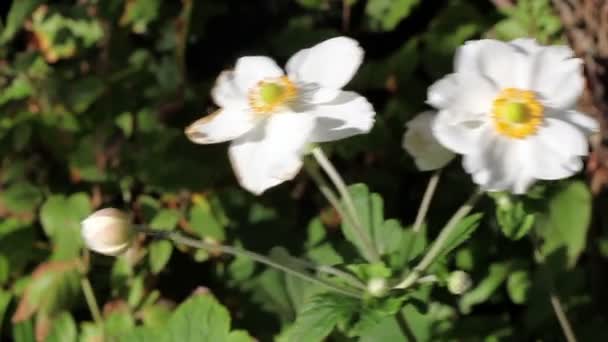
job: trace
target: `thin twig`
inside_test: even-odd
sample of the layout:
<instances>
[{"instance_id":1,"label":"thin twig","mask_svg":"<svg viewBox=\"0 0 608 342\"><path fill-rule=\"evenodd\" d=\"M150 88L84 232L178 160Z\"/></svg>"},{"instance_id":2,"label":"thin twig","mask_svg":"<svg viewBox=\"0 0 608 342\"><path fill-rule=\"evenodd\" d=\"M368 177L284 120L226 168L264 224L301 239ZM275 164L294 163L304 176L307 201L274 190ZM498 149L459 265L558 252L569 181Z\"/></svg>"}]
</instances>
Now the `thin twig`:
<instances>
[{"instance_id":1,"label":"thin twig","mask_svg":"<svg viewBox=\"0 0 608 342\"><path fill-rule=\"evenodd\" d=\"M417 340L411 328L404 315L401 311L399 311L396 316L398 324L401 330L409 341L412 342L416 342Z\"/></svg>"}]
</instances>

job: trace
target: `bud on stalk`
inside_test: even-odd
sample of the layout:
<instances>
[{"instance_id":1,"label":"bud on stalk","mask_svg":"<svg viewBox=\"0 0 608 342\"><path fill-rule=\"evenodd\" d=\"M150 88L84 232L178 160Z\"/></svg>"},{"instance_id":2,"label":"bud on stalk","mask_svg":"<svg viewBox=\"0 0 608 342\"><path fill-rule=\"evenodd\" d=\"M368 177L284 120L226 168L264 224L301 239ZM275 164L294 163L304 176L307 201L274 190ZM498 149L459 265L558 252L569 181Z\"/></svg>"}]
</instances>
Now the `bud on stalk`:
<instances>
[{"instance_id":1,"label":"bud on stalk","mask_svg":"<svg viewBox=\"0 0 608 342\"><path fill-rule=\"evenodd\" d=\"M87 248L98 253L111 256L117 256L125 252L130 246L135 234L134 230L131 225L129 218L125 213L117 209L111 208L107 208L97 211L82 221L81 226L82 226L81 233Z\"/></svg>"}]
</instances>

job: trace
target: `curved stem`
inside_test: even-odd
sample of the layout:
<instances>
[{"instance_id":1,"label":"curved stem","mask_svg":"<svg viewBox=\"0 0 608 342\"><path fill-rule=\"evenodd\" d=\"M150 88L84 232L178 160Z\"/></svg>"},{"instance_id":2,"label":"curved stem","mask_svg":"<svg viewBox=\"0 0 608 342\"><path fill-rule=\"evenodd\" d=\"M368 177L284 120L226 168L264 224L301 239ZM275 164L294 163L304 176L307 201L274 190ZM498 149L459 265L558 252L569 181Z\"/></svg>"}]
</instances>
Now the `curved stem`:
<instances>
[{"instance_id":1,"label":"curved stem","mask_svg":"<svg viewBox=\"0 0 608 342\"><path fill-rule=\"evenodd\" d=\"M366 252L372 262L376 262L380 261L380 256L369 235L364 230L351 196L345 183L335 168L326 156L320 147L314 147L311 152L321 167L325 172L335 186L343 200L348 214L350 216L353 223L352 227Z\"/></svg>"},{"instance_id":2,"label":"curved stem","mask_svg":"<svg viewBox=\"0 0 608 342\"><path fill-rule=\"evenodd\" d=\"M100 309L97 302L90 282L86 275L83 275L81 279L81 285L85 299L92 317L98 325L102 326L103 321Z\"/></svg>"},{"instance_id":3,"label":"curved stem","mask_svg":"<svg viewBox=\"0 0 608 342\"><path fill-rule=\"evenodd\" d=\"M229 255L246 257L252 260L279 270L299 278L305 280L321 285L333 291L350 297L361 298L360 292L349 289L320 278L312 276L312 275L302 271L290 268L277 262L265 256L249 251L235 247L207 242L190 238L182 235L176 232L162 231L153 230L137 226L137 230L148 235L167 239L176 243L212 252L221 252Z\"/></svg>"},{"instance_id":4,"label":"curved stem","mask_svg":"<svg viewBox=\"0 0 608 342\"><path fill-rule=\"evenodd\" d=\"M405 289L412 285L420 278L430 265L434 262L436 257L440 254L444 244L447 240L462 218L464 218L472 209L476 203L481 197L483 193L480 191L476 191L455 213L444 227L429 250L423 258L406 277L403 281L396 285L394 288L399 289Z\"/></svg>"},{"instance_id":5,"label":"curved stem","mask_svg":"<svg viewBox=\"0 0 608 342\"><path fill-rule=\"evenodd\" d=\"M433 174L428 183L419 208L417 214L412 230L414 235L408 244L406 251L406 260L410 260L411 253L419 234L418 234L423 224L429 209L431 201L433 197L441 176L441 170L438 170Z\"/></svg>"}]
</instances>

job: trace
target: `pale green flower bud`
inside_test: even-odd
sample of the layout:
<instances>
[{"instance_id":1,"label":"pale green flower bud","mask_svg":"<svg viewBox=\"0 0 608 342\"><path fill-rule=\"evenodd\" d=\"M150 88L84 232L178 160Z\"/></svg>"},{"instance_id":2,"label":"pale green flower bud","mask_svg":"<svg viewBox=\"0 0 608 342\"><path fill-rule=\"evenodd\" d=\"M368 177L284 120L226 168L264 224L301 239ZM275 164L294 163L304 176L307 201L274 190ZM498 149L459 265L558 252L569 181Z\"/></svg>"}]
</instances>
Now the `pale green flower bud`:
<instances>
[{"instance_id":1,"label":"pale green flower bud","mask_svg":"<svg viewBox=\"0 0 608 342\"><path fill-rule=\"evenodd\" d=\"M450 274L447 285L449 291L453 294L460 295L466 292L470 289L472 285L472 281L469 275L466 272L458 270L460 271L455 271Z\"/></svg>"},{"instance_id":2,"label":"pale green flower bud","mask_svg":"<svg viewBox=\"0 0 608 342\"><path fill-rule=\"evenodd\" d=\"M387 289L386 284L386 280L383 278L373 278L368 282L367 289L369 293L373 296L377 297L381 296L385 294Z\"/></svg>"},{"instance_id":3,"label":"pale green flower bud","mask_svg":"<svg viewBox=\"0 0 608 342\"><path fill-rule=\"evenodd\" d=\"M115 256L122 254L130 247L134 236L134 231L132 227L128 216L120 210L112 208L105 208L94 213L81 222L81 233L84 241L87 248L98 253L106 255Z\"/></svg>"}]
</instances>

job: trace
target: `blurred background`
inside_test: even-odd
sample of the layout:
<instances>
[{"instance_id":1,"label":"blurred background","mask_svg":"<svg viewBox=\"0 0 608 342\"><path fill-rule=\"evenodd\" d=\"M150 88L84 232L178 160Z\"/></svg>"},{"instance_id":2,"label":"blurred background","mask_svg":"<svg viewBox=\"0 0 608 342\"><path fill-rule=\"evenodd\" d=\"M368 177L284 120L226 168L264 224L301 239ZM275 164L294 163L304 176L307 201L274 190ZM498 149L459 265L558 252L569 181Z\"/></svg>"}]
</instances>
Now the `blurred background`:
<instances>
[{"instance_id":1,"label":"blurred background","mask_svg":"<svg viewBox=\"0 0 608 342\"><path fill-rule=\"evenodd\" d=\"M229 163L225 144L203 146L190 143L182 132L187 125L217 108L208 95L217 75L242 55L272 55L281 65L295 52L334 36L347 35L357 39L366 51L365 62L348 88L366 95L379 113L372 133L323 146L348 183L364 182L384 199L384 215L411 224L430 174L419 172L401 146L405 123L423 109L427 86L452 70L453 51L467 39L534 37L543 43L566 43L563 27L549 0L490 1L478 0L83 0L72 1L2 0L0 10L0 341L135 341L147 331L163 328L176 307L196 293L212 293L229 312L232 326L261 341L272 340L291 325L305 297L305 284L246 260L175 246L168 242L140 237L124 258L110 258L85 251L80 236L80 221L98 208L111 206L128 211L135 223L161 230L179 230L198 238L242 246L264 254L281 245L291 253L324 263L353 261L355 253L340 233L340 218L323 199L306 172L256 198L239 187ZM440 287L413 324L419 340L481 340L556 341L562 337L546 297L534 295L545 289L538 280L546 276L546 269L533 263L530 240L511 241L500 234L491 200L483 203L486 223L465 247L458 250L450 264L470 272L476 285L470 297L453 297ZM567 261L578 266L566 268L563 259L550 267L559 274L560 292L581 340L607 339L605 276L608 241L605 228L597 224L587 241L587 227L573 227L560 239L575 241ZM473 186L456 161L446 171L429 218L429 234L434 234ZM354 339L336 331L329 340L406 341L390 318ZM104 321L95 323L82 291L82 277L89 278Z\"/></svg>"}]
</instances>

